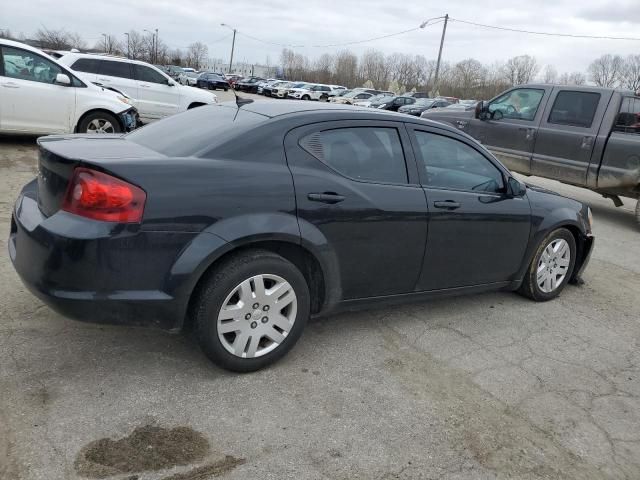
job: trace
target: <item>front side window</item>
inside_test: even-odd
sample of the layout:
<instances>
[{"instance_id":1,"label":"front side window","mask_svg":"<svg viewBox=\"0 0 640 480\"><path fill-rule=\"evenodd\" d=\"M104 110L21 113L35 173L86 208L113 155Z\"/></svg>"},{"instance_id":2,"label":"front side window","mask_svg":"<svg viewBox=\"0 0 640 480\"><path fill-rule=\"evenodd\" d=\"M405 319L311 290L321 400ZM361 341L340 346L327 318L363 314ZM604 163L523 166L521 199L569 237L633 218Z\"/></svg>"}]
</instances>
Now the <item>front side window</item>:
<instances>
[{"instance_id":1,"label":"front side window","mask_svg":"<svg viewBox=\"0 0 640 480\"><path fill-rule=\"evenodd\" d=\"M168 82L166 78L161 74L155 70L149 67L142 65L134 64L134 68L136 79L140 81L152 83L162 84L166 85Z\"/></svg>"},{"instance_id":2,"label":"front side window","mask_svg":"<svg viewBox=\"0 0 640 480\"><path fill-rule=\"evenodd\" d=\"M125 62L114 61L104 60L99 60L98 74L101 75L130 79L132 78L130 64Z\"/></svg>"},{"instance_id":3,"label":"front side window","mask_svg":"<svg viewBox=\"0 0 640 480\"><path fill-rule=\"evenodd\" d=\"M523 88L509 91L490 103L489 110L492 118L498 120L502 118L516 119L532 121L535 117L537 111L545 90Z\"/></svg>"},{"instance_id":4,"label":"front side window","mask_svg":"<svg viewBox=\"0 0 640 480\"><path fill-rule=\"evenodd\" d=\"M399 135L395 128L373 127L355 127L321 131L305 136L300 142L300 146L309 153L338 172L348 177L359 180L388 183L407 183L407 175L404 155Z\"/></svg>"},{"instance_id":5,"label":"front side window","mask_svg":"<svg viewBox=\"0 0 640 480\"><path fill-rule=\"evenodd\" d=\"M625 97L622 102L619 114L618 113L614 130L627 133L640 133L640 97Z\"/></svg>"},{"instance_id":6,"label":"front side window","mask_svg":"<svg viewBox=\"0 0 640 480\"><path fill-rule=\"evenodd\" d=\"M418 151L423 171L423 182L428 187L444 189L496 193L503 191L504 186L502 172L485 157L476 150L464 143L449 137L416 130L415 134L418 146Z\"/></svg>"},{"instance_id":7,"label":"front side window","mask_svg":"<svg viewBox=\"0 0 640 480\"><path fill-rule=\"evenodd\" d=\"M549 116L548 123L576 126L587 128L591 127L600 99L600 94L593 92L565 91L561 91L557 95Z\"/></svg>"},{"instance_id":8,"label":"front side window","mask_svg":"<svg viewBox=\"0 0 640 480\"><path fill-rule=\"evenodd\" d=\"M56 64L32 52L6 46L2 46L4 72L4 76L17 79L51 84L55 83L57 74L62 73L66 73Z\"/></svg>"}]
</instances>

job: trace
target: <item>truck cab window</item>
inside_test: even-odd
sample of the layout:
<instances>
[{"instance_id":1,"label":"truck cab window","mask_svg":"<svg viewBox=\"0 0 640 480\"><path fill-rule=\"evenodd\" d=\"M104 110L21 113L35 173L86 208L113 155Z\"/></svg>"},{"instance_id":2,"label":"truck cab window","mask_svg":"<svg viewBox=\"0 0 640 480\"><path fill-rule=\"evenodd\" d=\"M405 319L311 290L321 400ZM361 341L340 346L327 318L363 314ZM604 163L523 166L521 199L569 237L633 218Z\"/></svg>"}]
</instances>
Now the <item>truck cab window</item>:
<instances>
[{"instance_id":1,"label":"truck cab window","mask_svg":"<svg viewBox=\"0 0 640 480\"><path fill-rule=\"evenodd\" d=\"M490 103L489 110L492 119L498 120L504 118L532 121L535 117L537 111L542 98L544 94L544 90L524 88L512 90L499 97Z\"/></svg>"},{"instance_id":2,"label":"truck cab window","mask_svg":"<svg viewBox=\"0 0 640 480\"><path fill-rule=\"evenodd\" d=\"M615 131L627 133L640 133L640 97L625 97L622 102L619 114L618 114L614 128Z\"/></svg>"},{"instance_id":3,"label":"truck cab window","mask_svg":"<svg viewBox=\"0 0 640 480\"><path fill-rule=\"evenodd\" d=\"M600 94L593 92L571 91L560 91L557 95L549 116L548 123L581 127L590 128L592 124L600 99Z\"/></svg>"}]
</instances>

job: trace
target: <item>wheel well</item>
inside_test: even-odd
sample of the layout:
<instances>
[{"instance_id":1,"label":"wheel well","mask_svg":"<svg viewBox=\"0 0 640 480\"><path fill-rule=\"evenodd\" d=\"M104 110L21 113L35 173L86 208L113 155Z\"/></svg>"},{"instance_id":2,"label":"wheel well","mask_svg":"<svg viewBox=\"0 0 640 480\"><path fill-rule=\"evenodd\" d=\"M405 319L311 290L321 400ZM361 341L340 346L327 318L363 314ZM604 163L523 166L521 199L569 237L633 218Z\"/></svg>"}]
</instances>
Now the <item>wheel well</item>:
<instances>
[{"instance_id":1,"label":"wheel well","mask_svg":"<svg viewBox=\"0 0 640 480\"><path fill-rule=\"evenodd\" d=\"M268 250L283 257L295 265L304 276L309 288L312 314L319 312L325 302L325 281L322 269L317 259L309 251L297 244L275 241L262 241L239 247L224 254L213 262L200 277L190 296L184 326L185 331L192 328L194 302L197 292L212 271L231 258L252 250Z\"/></svg>"},{"instance_id":2,"label":"wheel well","mask_svg":"<svg viewBox=\"0 0 640 480\"><path fill-rule=\"evenodd\" d=\"M192 102L188 107L188 109L190 109L205 105L205 103L199 102Z\"/></svg>"},{"instance_id":3,"label":"wheel well","mask_svg":"<svg viewBox=\"0 0 640 480\"><path fill-rule=\"evenodd\" d=\"M116 114L108 110L104 109L93 109L84 113L78 120L74 129L74 133L78 133L78 128L81 122L89 115L97 112L101 112L106 113L115 118L123 132L125 131L125 127L122 122L121 118Z\"/></svg>"},{"instance_id":4,"label":"wheel well","mask_svg":"<svg viewBox=\"0 0 640 480\"><path fill-rule=\"evenodd\" d=\"M558 228L564 228L568 230L573 236L575 240L576 244L576 260L572 274L572 281L576 275L583 263L585 258L585 237L577 226L573 225L564 225Z\"/></svg>"}]
</instances>

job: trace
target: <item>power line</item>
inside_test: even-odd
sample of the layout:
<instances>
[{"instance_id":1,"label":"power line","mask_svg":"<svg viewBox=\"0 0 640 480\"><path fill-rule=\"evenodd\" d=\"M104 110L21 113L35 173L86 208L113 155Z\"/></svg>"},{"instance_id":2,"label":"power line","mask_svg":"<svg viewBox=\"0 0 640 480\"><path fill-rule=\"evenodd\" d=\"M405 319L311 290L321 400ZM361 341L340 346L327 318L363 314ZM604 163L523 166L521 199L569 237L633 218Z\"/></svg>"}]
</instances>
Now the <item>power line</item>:
<instances>
[{"instance_id":1,"label":"power line","mask_svg":"<svg viewBox=\"0 0 640 480\"><path fill-rule=\"evenodd\" d=\"M454 18L449 18L449 21L452 21L484 28L507 31L535 35L561 37L593 39L621 40L634 41L640 41L640 38L634 37L597 36L593 35L570 34L551 32L546 32L518 29L507 27L503 27L478 23Z\"/></svg>"},{"instance_id":2,"label":"power line","mask_svg":"<svg viewBox=\"0 0 640 480\"><path fill-rule=\"evenodd\" d=\"M333 44L317 45L307 45L301 44L297 45L293 44L286 44L264 40L260 38L238 31L237 33L253 40L263 43L287 48L326 48L346 46L365 43L396 36L419 30L429 26L435 25L444 21L442 17L433 17L423 22L420 26L409 29L388 34L376 37L353 41Z\"/></svg>"}]
</instances>

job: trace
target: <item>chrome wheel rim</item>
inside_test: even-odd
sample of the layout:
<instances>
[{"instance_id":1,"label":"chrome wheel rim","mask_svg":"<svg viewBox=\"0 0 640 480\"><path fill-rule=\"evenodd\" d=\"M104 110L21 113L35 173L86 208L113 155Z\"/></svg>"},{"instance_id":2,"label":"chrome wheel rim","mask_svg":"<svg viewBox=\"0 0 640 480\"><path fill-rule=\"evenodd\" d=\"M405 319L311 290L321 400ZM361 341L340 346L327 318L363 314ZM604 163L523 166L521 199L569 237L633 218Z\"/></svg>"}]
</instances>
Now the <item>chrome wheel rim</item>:
<instances>
[{"instance_id":1,"label":"chrome wheel rim","mask_svg":"<svg viewBox=\"0 0 640 480\"><path fill-rule=\"evenodd\" d=\"M571 258L571 253L569 245L567 241L563 239L556 239L549 243L543 252L538 263L537 272L537 284L541 291L545 293L551 293L557 289L563 282L568 272Z\"/></svg>"},{"instance_id":2,"label":"chrome wheel rim","mask_svg":"<svg viewBox=\"0 0 640 480\"><path fill-rule=\"evenodd\" d=\"M98 118L93 120L88 124L87 129L87 133L115 133L115 130L112 124L107 120Z\"/></svg>"},{"instance_id":3,"label":"chrome wheel rim","mask_svg":"<svg viewBox=\"0 0 640 480\"><path fill-rule=\"evenodd\" d=\"M218 314L217 323L218 338L225 349L230 353L241 358L255 358L265 355L274 350L283 343L293 327L297 312L297 299L294 289L286 280L279 276L271 274L263 274L250 277L239 284L227 295Z\"/></svg>"}]
</instances>

